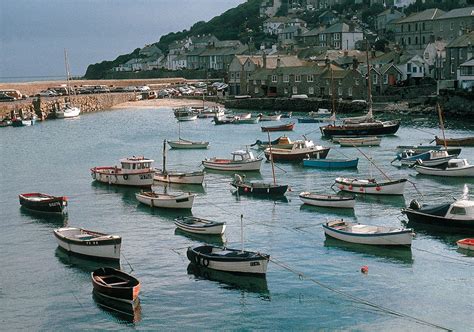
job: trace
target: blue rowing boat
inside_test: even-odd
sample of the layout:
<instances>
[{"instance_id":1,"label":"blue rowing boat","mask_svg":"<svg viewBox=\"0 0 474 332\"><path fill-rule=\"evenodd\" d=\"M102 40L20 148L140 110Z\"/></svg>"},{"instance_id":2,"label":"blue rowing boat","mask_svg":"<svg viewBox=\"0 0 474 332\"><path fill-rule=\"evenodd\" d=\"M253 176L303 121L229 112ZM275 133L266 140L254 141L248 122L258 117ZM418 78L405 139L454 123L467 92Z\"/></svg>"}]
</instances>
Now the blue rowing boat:
<instances>
[{"instance_id":1,"label":"blue rowing boat","mask_svg":"<svg viewBox=\"0 0 474 332\"><path fill-rule=\"evenodd\" d=\"M322 159L308 158L303 160L303 166L307 167L324 168L357 168L359 159L358 158L350 159L351 158L345 159Z\"/></svg>"}]
</instances>

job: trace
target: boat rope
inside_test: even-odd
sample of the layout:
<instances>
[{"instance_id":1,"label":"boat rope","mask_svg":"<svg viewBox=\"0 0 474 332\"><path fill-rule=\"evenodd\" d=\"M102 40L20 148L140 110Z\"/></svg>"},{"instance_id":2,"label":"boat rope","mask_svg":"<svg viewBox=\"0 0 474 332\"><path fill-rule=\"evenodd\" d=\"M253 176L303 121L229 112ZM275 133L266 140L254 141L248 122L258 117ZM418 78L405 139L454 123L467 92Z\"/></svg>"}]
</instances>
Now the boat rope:
<instances>
[{"instance_id":1,"label":"boat rope","mask_svg":"<svg viewBox=\"0 0 474 332\"><path fill-rule=\"evenodd\" d=\"M409 180L406 181L410 183L411 183L416 191L421 197L422 200L424 198L423 193L419 190L418 189L415 183Z\"/></svg>"},{"instance_id":2,"label":"boat rope","mask_svg":"<svg viewBox=\"0 0 474 332\"><path fill-rule=\"evenodd\" d=\"M353 147L354 147L369 161L375 168L381 172L381 174L387 178L387 180L392 181L385 172L375 164L372 160L372 158L368 157L364 152L360 150L357 146L353 145Z\"/></svg>"},{"instance_id":3,"label":"boat rope","mask_svg":"<svg viewBox=\"0 0 474 332\"><path fill-rule=\"evenodd\" d=\"M124 252L121 252L121 256L125 259L126 263L128 264L130 268L130 272L129 273L133 272L134 270L132 266L126 257L123 253Z\"/></svg>"},{"instance_id":4,"label":"boat rope","mask_svg":"<svg viewBox=\"0 0 474 332\"><path fill-rule=\"evenodd\" d=\"M318 280L313 277L308 276L304 273L296 270L284 263L272 257L270 259L271 262L296 275L297 275L300 280L308 280L321 287L338 294L351 300L357 303L365 305L386 313L394 316L407 319L415 322L416 323L447 331L452 331L452 329L433 323L427 321L392 309L383 306L348 293L328 285Z\"/></svg>"}]
</instances>

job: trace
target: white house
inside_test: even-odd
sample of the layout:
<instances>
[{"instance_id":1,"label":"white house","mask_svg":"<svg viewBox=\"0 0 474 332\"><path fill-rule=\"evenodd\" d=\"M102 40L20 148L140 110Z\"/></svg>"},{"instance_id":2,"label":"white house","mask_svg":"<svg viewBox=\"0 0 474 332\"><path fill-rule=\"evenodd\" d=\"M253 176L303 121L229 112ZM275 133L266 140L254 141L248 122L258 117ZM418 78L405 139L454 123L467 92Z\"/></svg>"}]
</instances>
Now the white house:
<instances>
[{"instance_id":1,"label":"white house","mask_svg":"<svg viewBox=\"0 0 474 332\"><path fill-rule=\"evenodd\" d=\"M474 58L470 60L465 62L460 65L457 71L457 75L458 85L460 88L465 89L469 91L473 91L474 85Z\"/></svg>"},{"instance_id":2,"label":"white house","mask_svg":"<svg viewBox=\"0 0 474 332\"><path fill-rule=\"evenodd\" d=\"M406 55L402 55L397 65L398 68L402 74L401 80L406 80L412 78L419 79L425 77L426 69L428 67L426 63L420 55L414 55L408 54Z\"/></svg>"},{"instance_id":3,"label":"white house","mask_svg":"<svg viewBox=\"0 0 474 332\"><path fill-rule=\"evenodd\" d=\"M263 32L267 34L276 35L277 35L285 28L285 24L289 21L289 17L271 17L263 22Z\"/></svg>"},{"instance_id":4,"label":"white house","mask_svg":"<svg viewBox=\"0 0 474 332\"><path fill-rule=\"evenodd\" d=\"M428 66L426 75L437 79L441 79L442 67L444 62L446 58L446 50L445 48L447 44L445 41L438 40L428 44L423 52L423 58L427 65Z\"/></svg>"}]
</instances>

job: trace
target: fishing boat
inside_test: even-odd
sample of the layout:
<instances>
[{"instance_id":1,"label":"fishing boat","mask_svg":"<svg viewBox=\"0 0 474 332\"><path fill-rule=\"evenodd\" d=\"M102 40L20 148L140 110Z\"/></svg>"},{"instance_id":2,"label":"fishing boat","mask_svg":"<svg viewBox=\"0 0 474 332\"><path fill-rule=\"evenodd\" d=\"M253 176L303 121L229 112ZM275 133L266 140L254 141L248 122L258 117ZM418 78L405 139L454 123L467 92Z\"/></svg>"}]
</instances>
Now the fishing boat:
<instances>
[{"instance_id":1,"label":"fishing boat","mask_svg":"<svg viewBox=\"0 0 474 332\"><path fill-rule=\"evenodd\" d=\"M220 235L224 234L226 226L226 222L219 222L211 220L201 218L193 217L179 217L174 220L175 225L180 229L186 232L197 234L210 235Z\"/></svg>"},{"instance_id":2,"label":"fishing boat","mask_svg":"<svg viewBox=\"0 0 474 332\"><path fill-rule=\"evenodd\" d=\"M322 207L339 208L354 208L355 204L355 196L328 195L324 194L317 194L309 192L300 192L299 196L303 203L309 205Z\"/></svg>"},{"instance_id":3,"label":"fishing boat","mask_svg":"<svg viewBox=\"0 0 474 332\"><path fill-rule=\"evenodd\" d=\"M456 242L459 249L469 250L474 251L474 238L466 238L464 239L459 240Z\"/></svg>"},{"instance_id":4,"label":"fishing boat","mask_svg":"<svg viewBox=\"0 0 474 332\"><path fill-rule=\"evenodd\" d=\"M178 140L167 140L169 146L174 149L207 149L210 142L206 141L194 141L183 139L182 139L180 135L180 130L181 124L182 123L178 122Z\"/></svg>"},{"instance_id":5,"label":"fishing boat","mask_svg":"<svg viewBox=\"0 0 474 332\"><path fill-rule=\"evenodd\" d=\"M262 126L261 129L264 132L284 131L291 131L294 129L295 123L293 122L291 123L289 123L277 126Z\"/></svg>"},{"instance_id":6,"label":"fishing boat","mask_svg":"<svg viewBox=\"0 0 474 332\"><path fill-rule=\"evenodd\" d=\"M68 227L54 229L54 234L58 244L58 246L70 253L101 259L120 260L121 240L122 240L120 236L106 234L80 228Z\"/></svg>"},{"instance_id":7,"label":"fishing boat","mask_svg":"<svg viewBox=\"0 0 474 332\"><path fill-rule=\"evenodd\" d=\"M466 159L450 159L446 166L436 167L430 167L424 166L424 163L419 164L414 166L415 169L419 174L436 176L453 177L474 177L474 165L470 165Z\"/></svg>"},{"instance_id":8,"label":"fishing boat","mask_svg":"<svg viewBox=\"0 0 474 332\"><path fill-rule=\"evenodd\" d=\"M215 116L213 119L214 124L216 125L233 124L238 121L238 117L234 116L220 116L222 117Z\"/></svg>"},{"instance_id":9,"label":"fishing boat","mask_svg":"<svg viewBox=\"0 0 474 332\"><path fill-rule=\"evenodd\" d=\"M255 157L251 151L238 150L231 153L232 155L232 159L227 159L212 157L214 158L207 158L201 162L205 168L224 171L259 171L262 163L263 159L259 157Z\"/></svg>"},{"instance_id":10,"label":"fishing boat","mask_svg":"<svg viewBox=\"0 0 474 332\"><path fill-rule=\"evenodd\" d=\"M342 220L334 220L323 224L323 228L326 235L333 238L352 243L371 245L396 246L411 246L414 233L412 229L408 229L393 227L366 225L355 223L351 223L340 219Z\"/></svg>"},{"instance_id":11,"label":"fishing boat","mask_svg":"<svg viewBox=\"0 0 474 332\"><path fill-rule=\"evenodd\" d=\"M244 181L240 175L234 174L234 180L230 184L237 189L237 192L241 195L246 195L269 196L283 196L288 189L288 185L282 185L274 183L252 182Z\"/></svg>"},{"instance_id":12,"label":"fishing boat","mask_svg":"<svg viewBox=\"0 0 474 332\"><path fill-rule=\"evenodd\" d=\"M272 156L271 158L275 161L301 161L306 158L310 157L314 157L324 159L327 155L330 149L329 147L325 147L316 145L310 140L298 140L293 142L293 145L291 149L273 148L272 151ZM270 159L270 152L269 148L263 150L268 161Z\"/></svg>"},{"instance_id":13,"label":"fishing boat","mask_svg":"<svg viewBox=\"0 0 474 332\"><path fill-rule=\"evenodd\" d=\"M415 200L411 200L409 207L402 209L402 213L405 214L410 222L424 224L433 226L437 229L443 228L444 229L454 231L463 231L474 232L474 201L468 199L467 195L464 195L463 197L452 202L438 205L422 205Z\"/></svg>"},{"instance_id":14,"label":"fishing boat","mask_svg":"<svg viewBox=\"0 0 474 332\"><path fill-rule=\"evenodd\" d=\"M369 137L342 137L338 138L338 143L343 147L364 146L379 146L381 142L381 137L371 136Z\"/></svg>"},{"instance_id":15,"label":"fishing boat","mask_svg":"<svg viewBox=\"0 0 474 332\"><path fill-rule=\"evenodd\" d=\"M345 191L355 193L366 194L389 195L403 195L407 179L389 180L381 181L377 181L374 179L359 179L351 178L337 177L333 186L336 185L341 191Z\"/></svg>"},{"instance_id":16,"label":"fishing boat","mask_svg":"<svg viewBox=\"0 0 474 332\"><path fill-rule=\"evenodd\" d=\"M164 140L163 145L163 168L160 170L156 170L154 176L154 180L167 183L186 184L202 184L204 179L204 172L200 171L188 172L168 171L166 168L166 140Z\"/></svg>"},{"instance_id":17,"label":"fishing boat","mask_svg":"<svg viewBox=\"0 0 474 332\"><path fill-rule=\"evenodd\" d=\"M138 157L134 156L129 158L120 159L121 167L115 166L95 167L90 169L92 178L96 181L110 184L119 185L143 187L148 187L152 186L155 169L151 167L154 160L143 157L144 156Z\"/></svg>"},{"instance_id":18,"label":"fishing boat","mask_svg":"<svg viewBox=\"0 0 474 332\"><path fill-rule=\"evenodd\" d=\"M251 119L252 115L251 113L241 113L233 115L238 119L241 120L239 119L243 120L246 119Z\"/></svg>"},{"instance_id":19,"label":"fishing boat","mask_svg":"<svg viewBox=\"0 0 474 332\"><path fill-rule=\"evenodd\" d=\"M358 164L359 158L334 159L330 159L326 158L322 159L312 158L304 158L303 161L303 166L308 167L322 168L331 169L357 168Z\"/></svg>"},{"instance_id":20,"label":"fishing boat","mask_svg":"<svg viewBox=\"0 0 474 332\"><path fill-rule=\"evenodd\" d=\"M177 120L180 121L193 121L197 119L197 112L192 110L187 107L182 107L174 109L174 114Z\"/></svg>"},{"instance_id":21,"label":"fishing boat","mask_svg":"<svg viewBox=\"0 0 474 332\"><path fill-rule=\"evenodd\" d=\"M19 195L19 201L21 206L26 209L39 212L48 213L54 213L61 214L66 212L66 208L68 204L67 197L63 196L54 196L42 193L38 193L24 193Z\"/></svg>"},{"instance_id":22,"label":"fishing boat","mask_svg":"<svg viewBox=\"0 0 474 332\"><path fill-rule=\"evenodd\" d=\"M55 117L58 118L71 118L79 116L81 112L81 110L80 108L76 106L72 106L71 104L67 103L64 107L56 111L55 112Z\"/></svg>"},{"instance_id":23,"label":"fishing boat","mask_svg":"<svg viewBox=\"0 0 474 332\"><path fill-rule=\"evenodd\" d=\"M410 166L417 164L430 167L446 164L450 160L457 157L457 155L450 155L447 151L443 150L430 150L426 152L419 154L415 154L413 150L407 150L403 152L396 155L398 156L390 162L400 161L401 165L405 165Z\"/></svg>"},{"instance_id":24,"label":"fishing boat","mask_svg":"<svg viewBox=\"0 0 474 332\"><path fill-rule=\"evenodd\" d=\"M474 136L470 137L458 138L445 138L443 139L436 136L435 135L435 140L437 145L456 146L474 146Z\"/></svg>"},{"instance_id":25,"label":"fishing boat","mask_svg":"<svg viewBox=\"0 0 474 332\"><path fill-rule=\"evenodd\" d=\"M280 114L275 114L265 115L261 113L259 114L260 120L261 121L279 121L281 119L282 115Z\"/></svg>"},{"instance_id":26,"label":"fishing boat","mask_svg":"<svg viewBox=\"0 0 474 332\"><path fill-rule=\"evenodd\" d=\"M136 197L138 201L146 205L153 207L161 208L178 209L192 209L194 198L198 195L190 193L179 193L177 194L157 193L153 191L148 192L144 192L136 193Z\"/></svg>"},{"instance_id":27,"label":"fishing boat","mask_svg":"<svg viewBox=\"0 0 474 332\"><path fill-rule=\"evenodd\" d=\"M35 115L31 115L33 116L25 118L21 117L16 117L12 118L12 126L14 127L31 126L35 124L37 119L37 116Z\"/></svg>"},{"instance_id":28,"label":"fishing boat","mask_svg":"<svg viewBox=\"0 0 474 332\"><path fill-rule=\"evenodd\" d=\"M373 122L364 123L347 125L336 125L332 124L325 126L320 127L321 132L323 136L327 137L338 136L373 136L394 135L398 130L400 126L400 120L378 121L374 120Z\"/></svg>"},{"instance_id":29,"label":"fishing boat","mask_svg":"<svg viewBox=\"0 0 474 332\"><path fill-rule=\"evenodd\" d=\"M215 116L219 117L224 116L225 112L225 111L223 108L219 107L214 107L210 108L204 108L200 110L199 109L198 118L214 118Z\"/></svg>"},{"instance_id":30,"label":"fishing boat","mask_svg":"<svg viewBox=\"0 0 474 332\"><path fill-rule=\"evenodd\" d=\"M253 117L242 119L243 118L238 118L232 123L235 124L255 124L259 123L260 119L260 117L258 116L257 117Z\"/></svg>"},{"instance_id":31,"label":"fishing boat","mask_svg":"<svg viewBox=\"0 0 474 332\"><path fill-rule=\"evenodd\" d=\"M10 126L12 125L12 121L8 118L3 118L0 122L0 127L5 127Z\"/></svg>"},{"instance_id":32,"label":"fishing boat","mask_svg":"<svg viewBox=\"0 0 474 332\"><path fill-rule=\"evenodd\" d=\"M94 291L103 296L129 303L136 301L140 291L140 283L138 279L127 273L120 270L109 267L102 267L92 272L91 277Z\"/></svg>"},{"instance_id":33,"label":"fishing boat","mask_svg":"<svg viewBox=\"0 0 474 332\"><path fill-rule=\"evenodd\" d=\"M268 141L255 140L257 141L249 146L257 146L258 149L264 149L268 148L270 144L271 144L273 148L291 149L293 147L294 143L294 142L290 140L287 136L280 136L280 137L270 142Z\"/></svg>"}]
</instances>

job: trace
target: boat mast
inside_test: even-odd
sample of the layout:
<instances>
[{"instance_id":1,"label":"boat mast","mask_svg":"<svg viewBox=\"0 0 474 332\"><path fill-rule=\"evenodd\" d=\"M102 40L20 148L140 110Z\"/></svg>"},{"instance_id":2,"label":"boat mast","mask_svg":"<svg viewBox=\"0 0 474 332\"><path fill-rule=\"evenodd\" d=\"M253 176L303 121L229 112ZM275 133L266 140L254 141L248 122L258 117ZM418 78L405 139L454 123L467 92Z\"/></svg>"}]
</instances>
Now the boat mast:
<instances>
[{"instance_id":1,"label":"boat mast","mask_svg":"<svg viewBox=\"0 0 474 332\"><path fill-rule=\"evenodd\" d=\"M331 80L331 88L332 106L332 110L333 124L335 127L335 113L336 107L335 109L334 87L333 70L333 69L330 64L330 70L331 76L330 74Z\"/></svg>"},{"instance_id":2,"label":"boat mast","mask_svg":"<svg viewBox=\"0 0 474 332\"><path fill-rule=\"evenodd\" d=\"M178 119L178 140L180 141L181 140L180 133L180 122Z\"/></svg>"},{"instance_id":3,"label":"boat mast","mask_svg":"<svg viewBox=\"0 0 474 332\"><path fill-rule=\"evenodd\" d=\"M270 133L271 132L267 131L268 136L269 146L270 159L272 168L272 172L273 180L274 185L276 185L276 181L274 168L274 164L272 152L272 148L270 136Z\"/></svg>"},{"instance_id":4,"label":"boat mast","mask_svg":"<svg viewBox=\"0 0 474 332\"><path fill-rule=\"evenodd\" d=\"M66 74L66 84L68 92L68 95L72 94L71 93L71 91L73 95L76 94L72 90L70 86L70 71L67 54L67 50L65 48L64 51L65 66Z\"/></svg>"},{"instance_id":5,"label":"boat mast","mask_svg":"<svg viewBox=\"0 0 474 332\"><path fill-rule=\"evenodd\" d=\"M367 72L367 82L368 86L367 93L368 111L367 115L371 120L373 116L372 113L372 99L371 88L370 69L371 69L369 59L369 42L367 38L366 41L366 52Z\"/></svg>"},{"instance_id":6,"label":"boat mast","mask_svg":"<svg viewBox=\"0 0 474 332\"><path fill-rule=\"evenodd\" d=\"M243 227L243 214L241 214L241 241L241 251L243 254L244 250L244 242Z\"/></svg>"},{"instance_id":7,"label":"boat mast","mask_svg":"<svg viewBox=\"0 0 474 332\"><path fill-rule=\"evenodd\" d=\"M163 163L162 170L163 174L166 174L166 138L163 142Z\"/></svg>"},{"instance_id":8,"label":"boat mast","mask_svg":"<svg viewBox=\"0 0 474 332\"><path fill-rule=\"evenodd\" d=\"M443 120L442 117L441 109L439 105L439 103L437 103L436 107L437 107L439 119L442 132L444 144L445 149L447 152L447 145L445 137L444 126Z\"/></svg>"}]
</instances>

